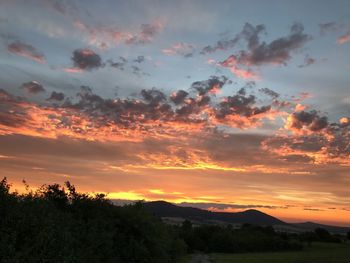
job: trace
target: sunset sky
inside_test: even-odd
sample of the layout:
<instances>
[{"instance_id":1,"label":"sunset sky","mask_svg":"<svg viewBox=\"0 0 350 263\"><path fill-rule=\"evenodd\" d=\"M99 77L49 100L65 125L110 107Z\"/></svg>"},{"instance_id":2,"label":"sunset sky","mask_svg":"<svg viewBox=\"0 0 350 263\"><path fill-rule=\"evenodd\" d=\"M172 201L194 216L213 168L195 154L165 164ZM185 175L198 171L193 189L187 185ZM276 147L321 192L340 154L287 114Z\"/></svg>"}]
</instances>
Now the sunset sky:
<instances>
[{"instance_id":1,"label":"sunset sky","mask_svg":"<svg viewBox=\"0 0 350 263\"><path fill-rule=\"evenodd\" d=\"M256 209L290 222L310 221L350 226L350 1L259 1L150 1L108 1L0 0L0 177L6 177L18 191L24 191L23 178L34 188L43 184L70 181L81 191L109 193L111 199L162 200L219 211L236 211Z\"/></svg>"}]
</instances>

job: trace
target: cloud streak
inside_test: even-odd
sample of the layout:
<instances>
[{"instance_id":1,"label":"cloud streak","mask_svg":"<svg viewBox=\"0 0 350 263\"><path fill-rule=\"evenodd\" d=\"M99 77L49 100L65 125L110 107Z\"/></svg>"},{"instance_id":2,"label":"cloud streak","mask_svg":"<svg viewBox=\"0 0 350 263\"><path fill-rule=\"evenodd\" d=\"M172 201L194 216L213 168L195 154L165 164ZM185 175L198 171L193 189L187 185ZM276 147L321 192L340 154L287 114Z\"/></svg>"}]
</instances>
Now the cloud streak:
<instances>
[{"instance_id":1,"label":"cloud streak","mask_svg":"<svg viewBox=\"0 0 350 263\"><path fill-rule=\"evenodd\" d=\"M15 41L7 46L7 50L12 53L32 60L42 64L46 62L45 56L34 47L32 45L24 43L20 41Z\"/></svg>"}]
</instances>

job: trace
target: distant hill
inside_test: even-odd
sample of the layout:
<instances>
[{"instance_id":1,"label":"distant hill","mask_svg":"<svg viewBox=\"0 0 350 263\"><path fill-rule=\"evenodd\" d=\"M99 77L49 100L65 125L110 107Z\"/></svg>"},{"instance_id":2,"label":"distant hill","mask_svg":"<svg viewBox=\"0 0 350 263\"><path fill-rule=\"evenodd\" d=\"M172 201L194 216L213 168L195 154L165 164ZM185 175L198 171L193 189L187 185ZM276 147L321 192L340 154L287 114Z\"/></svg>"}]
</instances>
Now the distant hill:
<instances>
[{"instance_id":1,"label":"distant hill","mask_svg":"<svg viewBox=\"0 0 350 263\"><path fill-rule=\"evenodd\" d=\"M226 212L213 212L197 208L187 207L183 207L177 206L168 202L162 201L154 201L152 202L147 202L143 205L146 209L155 215L161 217L166 217L181 218L206 223L215 222L219 222L235 224L240 224L247 223L261 225L284 225L288 223L286 223L274 217L264 213L257 210L252 209L241 212L232 213Z\"/></svg>"},{"instance_id":2,"label":"distant hill","mask_svg":"<svg viewBox=\"0 0 350 263\"><path fill-rule=\"evenodd\" d=\"M154 215L165 218L177 218L179 222L186 219L200 223L221 223L240 224L247 223L259 225L263 225L280 226L277 228L283 231L299 232L308 231L313 231L317 228L323 228L334 234L342 234L350 232L350 227L343 227L319 224L311 222L299 223L287 223L279 219L257 210L252 209L241 212L230 213L228 212L214 212L197 208L180 206L164 201L153 201L144 203L144 207Z\"/></svg>"},{"instance_id":3,"label":"distant hill","mask_svg":"<svg viewBox=\"0 0 350 263\"><path fill-rule=\"evenodd\" d=\"M348 232L350 232L350 227L333 226L329 225L319 224L311 222L307 222L303 223L293 223L289 224L292 225L300 229L311 231L315 230L317 228L323 228L327 230L332 233L336 234L340 234Z\"/></svg>"}]
</instances>

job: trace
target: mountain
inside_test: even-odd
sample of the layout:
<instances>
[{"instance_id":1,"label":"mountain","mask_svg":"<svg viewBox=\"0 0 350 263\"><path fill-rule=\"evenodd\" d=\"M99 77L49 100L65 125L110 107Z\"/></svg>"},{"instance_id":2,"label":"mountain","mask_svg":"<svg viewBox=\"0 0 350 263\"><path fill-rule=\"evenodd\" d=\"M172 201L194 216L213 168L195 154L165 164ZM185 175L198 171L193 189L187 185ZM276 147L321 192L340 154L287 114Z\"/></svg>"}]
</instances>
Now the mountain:
<instances>
[{"instance_id":1,"label":"mountain","mask_svg":"<svg viewBox=\"0 0 350 263\"><path fill-rule=\"evenodd\" d=\"M285 225L288 224L276 218L264 213L257 210L252 209L241 212L232 213L224 212L213 212L197 208L187 207L182 207L163 201L144 202L144 207L149 211L155 215L161 217L166 217L186 219L196 221L203 223L218 222L236 224L241 224L246 223L262 225Z\"/></svg>"}]
</instances>

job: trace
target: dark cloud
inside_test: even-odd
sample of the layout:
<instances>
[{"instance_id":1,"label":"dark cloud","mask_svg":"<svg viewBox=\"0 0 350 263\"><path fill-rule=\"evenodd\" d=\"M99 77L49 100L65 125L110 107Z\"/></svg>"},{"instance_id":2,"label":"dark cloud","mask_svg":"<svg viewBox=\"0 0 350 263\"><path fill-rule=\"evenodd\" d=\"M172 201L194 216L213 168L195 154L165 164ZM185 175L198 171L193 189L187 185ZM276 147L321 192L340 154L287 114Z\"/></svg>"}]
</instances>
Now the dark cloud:
<instances>
[{"instance_id":1,"label":"dark cloud","mask_svg":"<svg viewBox=\"0 0 350 263\"><path fill-rule=\"evenodd\" d=\"M107 63L112 67L120 70L123 71L127 69L132 71L130 72L138 77L144 76L148 76L151 75L147 73L142 71L141 67L137 66L135 65L137 64L132 65L129 67L127 67L128 61L127 59L121 56L120 56L118 60L119 61L114 61L111 59L107 60ZM140 64L144 62L145 59L144 56L138 56L136 59L132 60L132 62Z\"/></svg>"},{"instance_id":2,"label":"dark cloud","mask_svg":"<svg viewBox=\"0 0 350 263\"><path fill-rule=\"evenodd\" d=\"M194 56L194 53L187 53L183 56L186 58L190 58Z\"/></svg>"},{"instance_id":3,"label":"dark cloud","mask_svg":"<svg viewBox=\"0 0 350 263\"><path fill-rule=\"evenodd\" d=\"M127 65L128 60L125 58L121 56L119 57L119 61L115 62L112 60L111 59L107 61L111 67L113 67L123 71L125 68L126 63Z\"/></svg>"},{"instance_id":4,"label":"dark cloud","mask_svg":"<svg viewBox=\"0 0 350 263\"><path fill-rule=\"evenodd\" d=\"M125 68L124 67L125 64L120 62L116 62L110 61L110 66L118 69L124 71Z\"/></svg>"},{"instance_id":5,"label":"dark cloud","mask_svg":"<svg viewBox=\"0 0 350 263\"><path fill-rule=\"evenodd\" d=\"M141 95L145 101L146 101L153 105L158 105L162 102L166 101L166 97L164 93L156 89L147 90L143 89L141 92Z\"/></svg>"},{"instance_id":6,"label":"dark cloud","mask_svg":"<svg viewBox=\"0 0 350 263\"><path fill-rule=\"evenodd\" d=\"M31 45L22 42L18 40L8 45L7 48L8 51L14 54L28 58L35 61L39 63L45 63L45 56L34 47Z\"/></svg>"},{"instance_id":7,"label":"dark cloud","mask_svg":"<svg viewBox=\"0 0 350 263\"><path fill-rule=\"evenodd\" d=\"M39 83L35 81L32 81L24 83L21 86L21 88L25 89L28 93L35 94L42 93L40 92L45 92L45 90L43 86Z\"/></svg>"},{"instance_id":8,"label":"dark cloud","mask_svg":"<svg viewBox=\"0 0 350 263\"><path fill-rule=\"evenodd\" d=\"M183 90L179 90L171 94L170 99L173 103L178 104L179 104L183 103L185 99L189 94L189 93Z\"/></svg>"},{"instance_id":9,"label":"dark cloud","mask_svg":"<svg viewBox=\"0 0 350 263\"><path fill-rule=\"evenodd\" d=\"M329 123L328 122L328 118L325 116L319 116L318 112L314 111L307 112L305 111L299 111L301 112L296 112L291 115L290 114L289 122L288 124L291 129L295 129L299 130L303 128L309 129L311 131L319 131L327 127Z\"/></svg>"},{"instance_id":10,"label":"dark cloud","mask_svg":"<svg viewBox=\"0 0 350 263\"><path fill-rule=\"evenodd\" d=\"M311 211L318 212L321 211L325 211L323 209L313 208L305 208L302 210Z\"/></svg>"},{"instance_id":11,"label":"dark cloud","mask_svg":"<svg viewBox=\"0 0 350 263\"><path fill-rule=\"evenodd\" d=\"M156 89L147 90L143 90L140 92L141 100L129 99L105 99L93 93L89 87L82 87L82 91L78 95L80 99L77 103L72 103L64 105L66 107L76 109L83 112L92 118L96 125L105 125L108 123L114 123L119 125L119 126L139 128L144 124L142 123L152 120L156 120L164 118L167 122L172 119L170 117L172 113L171 107L166 103L167 99L165 95L160 91Z\"/></svg>"},{"instance_id":12,"label":"dark cloud","mask_svg":"<svg viewBox=\"0 0 350 263\"><path fill-rule=\"evenodd\" d=\"M342 26L335 22L328 22L326 23L321 23L319 24L320 32L321 35L324 35L328 33L335 32L342 28Z\"/></svg>"},{"instance_id":13,"label":"dark cloud","mask_svg":"<svg viewBox=\"0 0 350 263\"><path fill-rule=\"evenodd\" d=\"M251 25L250 23L246 23L243 28L242 31L233 38L228 40L220 40L215 45L204 47L200 53L205 54L216 52L218 50L227 50L235 47L238 42L242 40L245 40L247 44L247 50L241 50L238 54L232 55L238 63L248 66L260 65L269 63L278 64L285 64L290 58L290 53L299 48L312 37L304 33L304 27L300 24L295 24L291 27L289 36L279 38L269 43L263 42L260 41L260 34L266 32L265 26L261 24L256 26Z\"/></svg>"},{"instance_id":14,"label":"dark cloud","mask_svg":"<svg viewBox=\"0 0 350 263\"><path fill-rule=\"evenodd\" d=\"M241 37L245 39L246 40L248 44L248 48L251 50L255 49L260 45L259 42L259 34L265 32L266 30L265 26L261 24L256 26L251 25L250 23L246 23L243 28L242 32L240 33Z\"/></svg>"},{"instance_id":15,"label":"dark cloud","mask_svg":"<svg viewBox=\"0 0 350 263\"><path fill-rule=\"evenodd\" d=\"M265 29L262 25L254 27L250 24L246 24L244 29L242 33L248 44L247 45L248 50L241 50L237 56L237 61L241 64L247 65L249 66L253 65L272 64L285 64L291 57L291 52L292 52L301 47L312 37L304 33L304 27L300 24L295 24L291 27L289 36L279 38L269 43L264 42L260 42L259 38L259 34Z\"/></svg>"},{"instance_id":16,"label":"dark cloud","mask_svg":"<svg viewBox=\"0 0 350 263\"><path fill-rule=\"evenodd\" d=\"M141 63L145 61L145 57L143 56L138 56L137 58L133 60L133 61L137 63Z\"/></svg>"},{"instance_id":17,"label":"dark cloud","mask_svg":"<svg viewBox=\"0 0 350 263\"><path fill-rule=\"evenodd\" d=\"M101 57L93 51L89 49L85 48L87 49L78 49L74 50L72 58L71 58L74 64L74 66L80 69L85 70L90 70L99 68L103 66L102 63Z\"/></svg>"},{"instance_id":18,"label":"dark cloud","mask_svg":"<svg viewBox=\"0 0 350 263\"><path fill-rule=\"evenodd\" d=\"M141 68L138 67L134 65L132 66L131 66L133 74L134 74L138 76L142 75L141 74Z\"/></svg>"},{"instance_id":19,"label":"dark cloud","mask_svg":"<svg viewBox=\"0 0 350 263\"><path fill-rule=\"evenodd\" d=\"M193 98L188 98L183 104L182 106L176 109L176 114L178 119L185 119L192 114L198 113L200 110L195 99Z\"/></svg>"},{"instance_id":20,"label":"dark cloud","mask_svg":"<svg viewBox=\"0 0 350 263\"><path fill-rule=\"evenodd\" d=\"M235 47L236 45L239 41L241 36L239 34L234 37L230 39L225 39L217 41L218 42L213 45L208 45L201 49L200 54L204 55L206 54L210 54L220 50L227 50Z\"/></svg>"},{"instance_id":21,"label":"dark cloud","mask_svg":"<svg viewBox=\"0 0 350 263\"><path fill-rule=\"evenodd\" d=\"M246 88L242 88L233 96L228 96L220 103L216 109L216 114L217 118L222 119L229 115L236 115L248 117L252 117L252 116L267 112L271 109L271 105L261 106L262 107L255 106L257 102L256 96L251 94L247 96Z\"/></svg>"},{"instance_id":22,"label":"dark cloud","mask_svg":"<svg viewBox=\"0 0 350 263\"><path fill-rule=\"evenodd\" d=\"M210 54L215 52L219 50L226 50L234 47L238 41L240 39L238 38L233 38L235 39L227 40L221 40L217 42L214 46L209 46L211 45L206 46L201 50L200 54Z\"/></svg>"},{"instance_id":23,"label":"dark cloud","mask_svg":"<svg viewBox=\"0 0 350 263\"><path fill-rule=\"evenodd\" d=\"M134 65L131 66L132 72L133 74L139 77L144 76L150 76L150 74L142 71L143 70L139 67Z\"/></svg>"},{"instance_id":24,"label":"dark cloud","mask_svg":"<svg viewBox=\"0 0 350 263\"><path fill-rule=\"evenodd\" d=\"M128 38L125 41L126 44L147 44L152 42L155 36L156 36L160 33L163 28L163 24L160 22L154 22L156 23L148 24L142 24L140 27L140 32L137 34L132 35Z\"/></svg>"},{"instance_id":25,"label":"dark cloud","mask_svg":"<svg viewBox=\"0 0 350 263\"><path fill-rule=\"evenodd\" d=\"M193 83L192 82L191 88L196 90L200 96L206 95L208 93L212 93L216 94L219 90L221 90L223 86L227 83L228 80L227 77L223 76L219 77L215 76L213 76L209 79L204 81L197 81Z\"/></svg>"},{"instance_id":26,"label":"dark cloud","mask_svg":"<svg viewBox=\"0 0 350 263\"><path fill-rule=\"evenodd\" d=\"M127 59L122 56L120 56L119 59L120 59L122 63L126 63L129 61Z\"/></svg>"},{"instance_id":27,"label":"dark cloud","mask_svg":"<svg viewBox=\"0 0 350 263\"><path fill-rule=\"evenodd\" d=\"M280 94L270 89L265 87L266 88L263 88L259 89L259 91L271 97L276 99L277 98L281 95Z\"/></svg>"},{"instance_id":28,"label":"dark cloud","mask_svg":"<svg viewBox=\"0 0 350 263\"><path fill-rule=\"evenodd\" d=\"M301 68L309 66L316 63L316 59L313 58L308 55L306 55L304 59L304 60L303 64L302 64L297 67Z\"/></svg>"},{"instance_id":29,"label":"dark cloud","mask_svg":"<svg viewBox=\"0 0 350 263\"><path fill-rule=\"evenodd\" d=\"M65 97L64 93L60 92L53 91L48 99L49 100L59 101L63 101Z\"/></svg>"},{"instance_id":30,"label":"dark cloud","mask_svg":"<svg viewBox=\"0 0 350 263\"><path fill-rule=\"evenodd\" d=\"M224 97L222 102L214 106L210 106L212 92L214 88L221 89L228 79L224 77L212 77L208 80L194 82L191 87L196 93L193 98L187 91L181 90L175 91L169 96L165 95L162 91L156 89L144 90L140 91L141 100L121 99L112 100L108 99L104 99L99 96L92 93L91 89L85 89L79 94L80 102L70 106L89 112L89 115L107 116L115 121L127 124L139 118L138 114L142 114L142 121L150 120L161 119L165 121L174 121L193 122L195 123L208 121L200 115L203 108L209 107L216 113L215 117L222 119L229 115L238 115L244 117L249 117L271 110L271 105L258 107L256 97L252 95L247 95L245 88L238 91L236 95L232 96ZM169 105L169 101L173 102L174 106Z\"/></svg>"},{"instance_id":31,"label":"dark cloud","mask_svg":"<svg viewBox=\"0 0 350 263\"><path fill-rule=\"evenodd\" d=\"M265 26L261 25L254 26L247 22L240 33L233 39L234 41L228 43L235 43L239 40L244 40L246 43L246 48L239 51L231 55L226 59L218 64L222 66L230 68L233 73L239 77L246 78L255 78L257 77L252 68L253 67L260 66L265 64L286 65L291 58L291 53L301 48L307 41L311 39L310 35L304 33L304 28L302 24L295 23L291 26L289 35L278 38L268 43L260 40L260 35L266 31ZM212 51L217 50L217 47L213 47ZM223 47L230 47L234 44ZM243 67L247 69L242 69Z\"/></svg>"},{"instance_id":32,"label":"dark cloud","mask_svg":"<svg viewBox=\"0 0 350 263\"><path fill-rule=\"evenodd\" d=\"M171 94L170 96L170 100L180 107L175 109L176 114L176 118L184 120L185 119L192 114L199 114L202 109L210 105L211 99L211 95L218 93L229 80L224 76L216 77L218 76L211 76L209 80L199 81L193 82L191 86L191 90L194 90L197 94L196 98L188 97L188 93L186 91L180 90Z\"/></svg>"}]
</instances>

